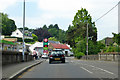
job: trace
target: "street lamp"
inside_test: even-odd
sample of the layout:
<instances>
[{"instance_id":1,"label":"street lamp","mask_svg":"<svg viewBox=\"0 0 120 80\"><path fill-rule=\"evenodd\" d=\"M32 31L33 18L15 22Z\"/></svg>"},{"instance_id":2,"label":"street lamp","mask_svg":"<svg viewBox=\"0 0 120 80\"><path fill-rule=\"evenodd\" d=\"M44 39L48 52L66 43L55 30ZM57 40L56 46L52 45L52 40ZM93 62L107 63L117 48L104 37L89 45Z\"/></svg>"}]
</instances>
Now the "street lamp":
<instances>
[{"instance_id":1,"label":"street lamp","mask_svg":"<svg viewBox=\"0 0 120 80\"><path fill-rule=\"evenodd\" d=\"M25 21L25 0L24 0L23 5L23 50L22 55L23 57L22 62L24 62L24 52L25 48L24 50L25 46L24 37L24 33Z\"/></svg>"}]
</instances>

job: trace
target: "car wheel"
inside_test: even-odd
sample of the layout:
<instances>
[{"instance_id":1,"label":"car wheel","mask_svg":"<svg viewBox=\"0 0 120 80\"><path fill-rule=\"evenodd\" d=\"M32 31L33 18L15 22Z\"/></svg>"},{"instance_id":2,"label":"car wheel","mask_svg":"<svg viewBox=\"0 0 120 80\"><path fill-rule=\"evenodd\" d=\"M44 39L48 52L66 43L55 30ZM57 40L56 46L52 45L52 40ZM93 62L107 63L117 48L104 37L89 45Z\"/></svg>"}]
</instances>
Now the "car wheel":
<instances>
[{"instance_id":1,"label":"car wheel","mask_svg":"<svg viewBox=\"0 0 120 80\"><path fill-rule=\"evenodd\" d=\"M51 62L53 61L49 60L49 64L51 64Z\"/></svg>"},{"instance_id":2,"label":"car wheel","mask_svg":"<svg viewBox=\"0 0 120 80\"><path fill-rule=\"evenodd\" d=\"M63 60L62 63L65 63L65 60Z\"/></svg>"}]
</instances>

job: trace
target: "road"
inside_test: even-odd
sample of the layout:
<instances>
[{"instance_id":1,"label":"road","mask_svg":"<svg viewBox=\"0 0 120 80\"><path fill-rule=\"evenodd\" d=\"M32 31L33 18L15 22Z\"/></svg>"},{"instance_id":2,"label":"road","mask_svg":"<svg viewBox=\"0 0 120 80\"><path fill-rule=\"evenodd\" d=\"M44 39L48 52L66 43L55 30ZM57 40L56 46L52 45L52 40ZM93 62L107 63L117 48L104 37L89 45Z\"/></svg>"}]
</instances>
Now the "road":
<instances>
[{"instance_id":1,"label":"road","mask_svg":"<svg viewBox=\"0 0 120 80\"><path fill-rule=\"evenodd\" d=\"M117 78L118 76L118 64L117 62L103 61L91 61L79 60L73 58L73 57L70 57L66 58L66 63L54 62L51 64L48 63L49 60L48 59L44 62L39 65L36 66L30 69L18 77L21 78L97 78L101 80L103 79L101 78Z\"/></svg>"}]
</instances>

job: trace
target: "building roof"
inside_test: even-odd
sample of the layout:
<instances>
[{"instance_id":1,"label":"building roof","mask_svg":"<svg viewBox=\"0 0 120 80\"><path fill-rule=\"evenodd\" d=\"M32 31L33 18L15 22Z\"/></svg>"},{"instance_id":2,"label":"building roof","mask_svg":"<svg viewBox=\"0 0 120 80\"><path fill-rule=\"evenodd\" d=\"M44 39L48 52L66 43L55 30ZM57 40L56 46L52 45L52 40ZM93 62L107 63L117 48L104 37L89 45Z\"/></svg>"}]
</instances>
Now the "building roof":
<instances>
[{"instance_id":1,"label":"building roof","mask_svg":"<svg viewBox=\"0 0 120 80\"><path fill-rule=\"evenodd\" d=\"M70 49L66 44L62 44L50 43L54 48L59 49Z\"/></svg>"},{"instance_id":2,"label":"building roof","mask_svg":"<svg viewBox=\"0 0 120 80\"><path fill-rule=\"evenodd\" d=\"M3 40L13 42L17 42L17 38L3 38Z\"/></svg>"},{"instance_id":3,"label":"building roof","mask_svg":"<svg viewBox=\"0 0 120 80\"><path fill-rule=\"evenodd\" d=\"M109 45L114 43L113 38L108 37L106 38L105 39L105 43L108 47Z\"/></svg>"},{"instance_id":4,"label":"building roof","mask_svg":"<svg viewBox=\"0 0 120 80\"><path fill-rule=\"evenodd\" d=\"M36 47L42 48L43 46L43 42L37 42L35 43L28 48L33 52Z\"/></svg>"},{"instance_id":5,"label":"building roof","mask_svg":"<svg viewBox=\"0 0 120 80\"><path fill-rule=\"evenodd\" d=\"M57 44L61 42L57 41L48 40L48 43L57 43Z\"/></svg>"},{"instance_id":6,"label":"building roof","mask_svg":"<svg viewBox=\"0 0 120 80\"><path fill-rule=\"evenodd\" d=\"M4 40L0 40L0 43L8 44L12 45L16 45L17 44L9 41Z\"/></svg>"}]
</instances>

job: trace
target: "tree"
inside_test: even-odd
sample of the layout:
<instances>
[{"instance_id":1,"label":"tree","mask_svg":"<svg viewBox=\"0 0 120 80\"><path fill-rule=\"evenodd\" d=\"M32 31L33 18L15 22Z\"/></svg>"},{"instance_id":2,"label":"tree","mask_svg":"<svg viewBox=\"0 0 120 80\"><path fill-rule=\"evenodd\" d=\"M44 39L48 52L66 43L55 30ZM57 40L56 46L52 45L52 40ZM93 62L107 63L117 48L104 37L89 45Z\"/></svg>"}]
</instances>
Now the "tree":
<instances>
[{"instance_id":1,"label":"tree","mask_svg":"<svg viewBox=\"0 0 120 80\"><path fill-rule=\"evenodd\" d=\"M50 24L48 27L49 29L54 28L53 24Z\"/></svg>"},{"instance_id":2,"label":"tree","mask_svg":"<svg viewBox=\"0 0 120 80\"><path fill-rule=\"evenodd\" d=\"M113 33L112 34L114 35L113 39L119 46L120 44L120 32L119 34Z\"/></svg>"},{"instance_id":3,"label":"tree","mask_svg":"<svg viewBox=\"0 0 120 80\"><path fill-rule=\"evenodd\" d=\"M58 24L55 24L54 27L55 28L58 30L59 30Z\"/></svg>"},{"instance_id":4,"label":"tree","mask_svg":"<svg viewBox=\"0 0 120 80\"><path fill-rule=\"evenodd\" d=\"M59 31L55 28L50 28L48 31L51 35L57 38L58 36Z\"/></svg>"},{"instance_id":5,"label":"tree","mask_svg":"<svg viewBox=\"0 0 120 80\"><path fill-rule=\"evenodd\" d=\"M43 29L47 29L47 26L45 25L44 24Z\"/></svg>"},{"instance_id":6,"label":"tree","mask_svg":"<svg viewBox=\"0 0 120 80\"><path fill-rule=\"evenodd\" d=\"M66 41L66 32L64 30L60 29L59 30L57 39L62 43L65 43Z\"/></svg>"},{"instance_id":7,"label":"tree","mask_svg":"<svg viewBox=\"0 0 120 80\"><path fill-rule=\"evenodd\" d=\"M3 21L1 22L0 23L2 27L2 35L11 35L13 31L15 31L17 27L15 24L15 21L11 19L9 19L7 14L1 13L0 12L1 17L0 15L0 19Z\"/></svg>"},{"instance_id":8,"label":"tree","mask_svg":"<svg viewBox=\"0 0 120 80\"><path fill-rule=\"evenodd\" d=\"M38 41L41 41L39 42L43 41L44 38L47 38L52 37L50 33L48 32L49 31L41 28L37 28L39 29L35 29L33 33L38 37Z\"/></svg>"},{"instance_id":9,"label":"tree","mask_svg":"<svg viewBox=\"0 0 120 80\"><path fill-rule=\"evenodd\" d=\"M42 29L47 30L50 34L51 36L55 38L59 41L63 43L65 43L66 39L65 40L66 31L63 30L59 28L58 24L53 24L55 25L51 24L48 26L48 29L46 25L44 25Z\"/></svg>"},{"instance_id":10,"label":"tree","mask_svg":"<svg viewBox=\"0 0 120 80\"><path fill-rule=\"evenodd\" d=\"M38 37L34 34L32 34L33 39L34 41L38 41Z\"/></svg>"},{"instance_id":11,"label":"tree","mask_svg":"<svg viewBox=\"0 0 120 80\"><path fill-rule=\"evenodd\" d=\"M48 38L48 40L54 41L58 41L55 37L52 37Z\"/></svg>"},{"instance_id":12,"label":"tree","mask_svg":"<svg viewBox=\"0 0 120 80\"><path fill-rule=\"evenodd\" d=\"M88 23L89 24L88 29L89 33L88 31L89 35L87 36L92 37L92 41L95 42L96 42L97 38L97 27L96 29L95 24L96 23L92 22L92 17L91 19L90 13L89 15L87 10L82 8L80 11L79 9L75 16L73 21L72 22L73 26L69 26L69 28L68 28L66 36L67 38L66 37L68 44L69 44L74 47L75 47L75 43L76 44L81 40L85 40L86 38L87 24Z\"/></svg>"}]
</instances>

